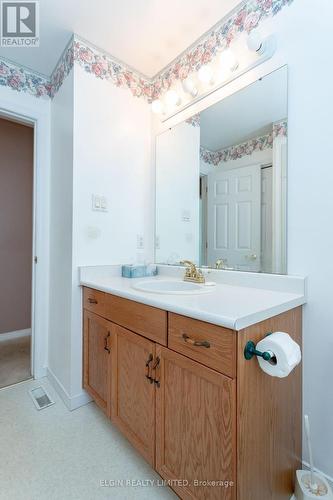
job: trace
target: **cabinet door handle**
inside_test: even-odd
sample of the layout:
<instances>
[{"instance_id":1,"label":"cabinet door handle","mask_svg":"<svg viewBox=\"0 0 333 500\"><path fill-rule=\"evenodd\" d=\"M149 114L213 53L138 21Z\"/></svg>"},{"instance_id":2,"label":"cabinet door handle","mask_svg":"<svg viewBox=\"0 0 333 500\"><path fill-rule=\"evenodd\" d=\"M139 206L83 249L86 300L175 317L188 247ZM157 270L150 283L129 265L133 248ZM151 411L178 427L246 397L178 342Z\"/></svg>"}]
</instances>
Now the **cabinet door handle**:
<instances>
[{"instance_id":1,"label":"cabinet door handle","mask_svg":"<svg viewBox=\"0 0 333 500\"><path fill-rule=\"evenodd\" d=\"M151 369L155 371L155 378L153 379L155 384L158 386L156 387L160 387L160 381L156 376L157 370L159 367L160 362L160 358L157 356L153 365Z\"/></svg>"},{"instance_id":2,"label":"cabinet door handle","mask_svg":"<svg viewBox=\"0 0 333 500\"><path fill-rule=\"evenodd\" d=\"M110 336L110 332L108 332L104 339L104 350L108 352L110 355L110 348L108 346L108 339Z\"/></svg>"},{"instance_id":3,"label":"cabinet door handle","mask_svg":"<svg viewBox=\"0 0 333 500\"><path fill-rule=\"evenodd\" d=\"M149 383L153 383L154 380L153 379L150 375L150 364L153 360L153 354L150 353L145 365L146 369L146 375L145 373L146 378L151 382Z\"/></svg>"},{"instance_id":4,"label":"cabinet door handle","mask_svg":"<svg viewBox=\"0 0 333 500\"><path fill-rule=\"evenodd\" d=\"M88 300L89 303L92 304L98 304L98 301L94 298L89 297Z\"/></svg>"},{"instance_id":5,"label":"cabinet door handle","mask_svg":"<svg viewBox=\"0 0 333 500\"><path fill-rule=\"evenodd\" d=\"M194 340L184 333L182 336L185 343L195 346L200 347L210 348L210 342L209 342L205 340Z\"/></svg>"}]
</instances>

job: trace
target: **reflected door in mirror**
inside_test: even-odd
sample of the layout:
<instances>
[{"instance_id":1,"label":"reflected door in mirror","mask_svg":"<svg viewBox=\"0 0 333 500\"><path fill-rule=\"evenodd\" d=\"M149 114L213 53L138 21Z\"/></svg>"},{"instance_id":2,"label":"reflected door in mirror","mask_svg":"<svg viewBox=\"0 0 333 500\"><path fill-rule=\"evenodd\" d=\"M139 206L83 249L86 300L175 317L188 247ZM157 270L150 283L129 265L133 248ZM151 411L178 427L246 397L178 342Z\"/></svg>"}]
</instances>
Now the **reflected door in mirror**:
<instances>
[{"instance_id":1,"label":"reflected door in mirror","mask_svg":"<svg viewBox=\"0 0 333 500\"><path fill-rule=\"evenodd\" d=\"M261 182L261 165L255 165L227 171L215 170L208 174L208 236L207 255L208 265L213 266L219 259L223 259L225 267L255 271L260 271L260 263L261 243L260 239L261 231L261 211L260 204Z\"/></svg>"}]
</instances>

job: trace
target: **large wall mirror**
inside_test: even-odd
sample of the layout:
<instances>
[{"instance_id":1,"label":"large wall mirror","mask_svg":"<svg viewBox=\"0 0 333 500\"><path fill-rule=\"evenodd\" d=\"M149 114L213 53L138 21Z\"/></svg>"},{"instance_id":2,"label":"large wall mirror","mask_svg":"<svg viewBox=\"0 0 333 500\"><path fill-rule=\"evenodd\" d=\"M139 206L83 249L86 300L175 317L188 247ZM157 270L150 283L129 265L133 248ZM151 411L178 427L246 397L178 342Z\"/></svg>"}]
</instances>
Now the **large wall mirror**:
<instances>
[{"instance_id":1,"label":"large wall mirror","mask_svg":"<svg viewBox=\"0 0 333 500\"><path fill-rule=\"evenodd\" d=\"M283 67L215 104L200 113L157 136L156 143L156 215L155 262L175 265L185 258L199 265L220 269L228 269L268 273L286 273L286 190L287 164L287 68Z\"/></svg>"}]
</instances>

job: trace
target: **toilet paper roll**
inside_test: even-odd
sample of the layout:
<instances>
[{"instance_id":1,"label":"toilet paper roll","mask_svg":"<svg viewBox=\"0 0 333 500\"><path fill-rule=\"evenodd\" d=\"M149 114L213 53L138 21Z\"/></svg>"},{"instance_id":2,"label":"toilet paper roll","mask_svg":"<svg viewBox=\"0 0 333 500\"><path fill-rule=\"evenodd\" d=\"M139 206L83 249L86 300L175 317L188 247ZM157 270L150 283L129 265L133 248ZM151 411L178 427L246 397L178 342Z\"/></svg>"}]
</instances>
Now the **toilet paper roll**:
<instances>
[{"instance_id":1,"label":"toilet paper roll","mask_svg":"<svg viewBox=\"0 0 333 500\"><path fill-rule=\"evenodd\" d=\"M266 351L270 352L273 357L270 361L265 361L262 357L257 357L261 369L270 376L282 378L287 377L290 373L301 361L301 351L299 346L286 332L274 332L257 343L256 349L263 352Z\"/></svg>"}]
</instances>

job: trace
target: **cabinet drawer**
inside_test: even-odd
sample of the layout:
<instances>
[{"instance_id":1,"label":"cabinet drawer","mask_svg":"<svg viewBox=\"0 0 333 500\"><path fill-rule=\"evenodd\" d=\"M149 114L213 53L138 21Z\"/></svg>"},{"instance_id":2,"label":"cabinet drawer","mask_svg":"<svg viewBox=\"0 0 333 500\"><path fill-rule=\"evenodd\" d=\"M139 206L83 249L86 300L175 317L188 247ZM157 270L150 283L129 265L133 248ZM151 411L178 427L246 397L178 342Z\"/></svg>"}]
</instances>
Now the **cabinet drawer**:
<instances>
[{"instance_id":1,"label":"cabinet drawer","mask_svg":"<svg viewBox=\"0 0 333 500\"><path fill-rule=\"evenodd\" d=\"M111 321L156 342L166 346L167 344L167 312L163 310L119 297L111 294L105 294L105 317Z\"/></svg>"},{"instance_id":2,"label":"cabinet drawer","mask_svg":"<svg viewBox=\"0 0 333 500\"><path fill-rule=\"evenodd\" d=\"M105 316L105 293L103 292L88 288L85 287L83 293L83 305L84 309L91 311L101 316Z\"/></svg>"},{"instance_id":3,"label":"cabinet drawer","mask_svg":"<svg viewBox=\"0 0 333 500\"><path fill-rule=\"evenodd\" d=\"M236 332L228 329L172 313L169 313L168 347L207 366L227 375L233 378L236 376Z\"/></svg>"}]
</instances>

